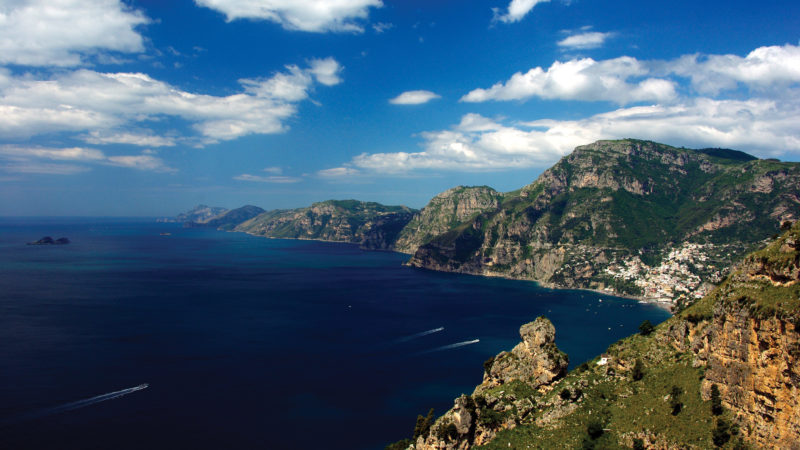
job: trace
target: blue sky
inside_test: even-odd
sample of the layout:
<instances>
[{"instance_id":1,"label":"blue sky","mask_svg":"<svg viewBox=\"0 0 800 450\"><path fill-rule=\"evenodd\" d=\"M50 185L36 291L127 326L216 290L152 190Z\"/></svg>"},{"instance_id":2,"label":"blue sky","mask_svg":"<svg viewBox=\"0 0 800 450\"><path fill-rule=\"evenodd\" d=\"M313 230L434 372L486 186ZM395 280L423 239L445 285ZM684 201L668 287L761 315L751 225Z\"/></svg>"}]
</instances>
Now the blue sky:
<instances>
[{"instance_id":1,"label":"blue sky","mask_svg":"<svg viewBox=\"0 0 800 450\"><path fill-rule=\"evenodd\" d=\"M575 0L400 1L373 0L0 0L0 215L172 215L199 203L229 207L254 204L267 209L296 207L331 198L350 198L421 207L435 194L455 185L488 185L505 192L527 184L576 146L600 139L632 137L689 147L726 147L790 161L800 161L800 4L795 1L656 2Z\"/></svg>"}]
</instances>

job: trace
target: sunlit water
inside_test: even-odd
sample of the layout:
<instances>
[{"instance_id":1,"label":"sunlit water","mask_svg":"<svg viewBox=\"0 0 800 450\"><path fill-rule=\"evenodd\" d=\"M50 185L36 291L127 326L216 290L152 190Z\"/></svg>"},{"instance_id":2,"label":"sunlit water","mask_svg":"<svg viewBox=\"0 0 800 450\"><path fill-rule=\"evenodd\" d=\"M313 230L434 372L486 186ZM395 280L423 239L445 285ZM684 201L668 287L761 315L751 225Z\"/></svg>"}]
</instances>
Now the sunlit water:
<instances>
[{"instance_id":1,"label":"sunlit water","mask_svg":"<svg viewBox=\"0 0 800 450\"><path fill-rule=\"evenodd\" d=\"M431 272L401 266L406 255L383 252L365 252L352 245L302 241L277 240L135 220L87 219L1 219L0 224L0 447L82 449L199 448L380 448L388 442L411 435L416 415L432 407L443 413L460 393L469 393L481 381L484 359L519 343L518 326L544 314L556 324L558 346L569 354L572 366L603 352L613 341L635 332L642 320L658 323L669 315L653 306L588 292L541 289L532 283ZM25 246L45 235L71 238L67 246ZM98 397L105 401L82 404ZM80 408L63 408L80 402ZM130 390L147 383L149 388Z\"/></svg>"}]
</instances>

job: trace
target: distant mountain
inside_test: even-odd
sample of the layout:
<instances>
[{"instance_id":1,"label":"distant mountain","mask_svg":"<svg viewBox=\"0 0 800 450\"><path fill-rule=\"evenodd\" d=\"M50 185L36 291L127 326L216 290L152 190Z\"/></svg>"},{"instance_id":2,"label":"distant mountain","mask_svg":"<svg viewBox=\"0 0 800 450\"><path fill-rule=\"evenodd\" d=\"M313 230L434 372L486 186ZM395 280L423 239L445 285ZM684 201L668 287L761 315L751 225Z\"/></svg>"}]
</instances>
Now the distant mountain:
<instances>
[{"instance_id":1,"label":"distant mountain","mask_svg":"<svg viewBox=\"0 0 800 450\"><path fill-rule=\"evenodd\" d=\"M201 204L186 212L176 215L176 221L185 223L190 222L199 223L203 223L215 217L228 211L226 208L218 207L211 207Z\"/></svg>"},{"instance_id":2,"label":"distant mountain","mask_svg":"<svg viewBox=\"0 0 800 450\"><path fill-rule=\"evenodd\" d=\"M387 206L373 202L363 202L355 200L330 200L313 204L309 207L295 209L267 211L237 226L235 230L272 238L308 239L342 242L356 243L364 248L380 250L392 250L399 234L412 218L416 210L403 206Z\"/></svg>"},{"instance_id":3,"label":"distant mountain","mask_svg":"<svg viewBox=\"0 0 800 450\"><path fill-rule=\"evenodd\" d=\"M184 225L188 227L204 227L215 228L223 230L232 230L238 225L266 211L262 208L250 205L247 205L242 207L231 210L226 210L220 214L207 219L201 222L188 222Z\"/></svg>"},{"instance_id":4,"label":"distant mountain","mask_svg":"<svg viewBox=\"0 0 800 450\"><path fill-rule=\"evenodd\" d=\"M422 210L416 213L412 219L401 232L395 245L397 251L413 254L421 245L426 244L437 236L447 232L453 228L481 213L496 210L503 198L502 194L487 186L473 187L458 186L435 196Z\"/></svg>"},{"instance_id":5,"label":"distant mountain","mask_svg":"<svg viewBox=\"0 0 800 450\"><path fill-rule=\"evenodd\" d=\"M604 289L615 293L683 302L699 297L725 274L719 271L777 232L782 222L800 219L800 164L761 160L742 152L724 149L689 150L642 140L600 141L579 148L542 174L536 181L518 191L499 195L487 188L460 191L472 200L460 223L453 213L453 206L442 208L443 199L438 195L401 234L400 249L409 252L417 242L421 244L409 263L414 266L437 270L534 280L555 287ZM442 232L431 238L429 230ZM455 196L449 190L445 198Z\"/></svg>"}]
</instances>

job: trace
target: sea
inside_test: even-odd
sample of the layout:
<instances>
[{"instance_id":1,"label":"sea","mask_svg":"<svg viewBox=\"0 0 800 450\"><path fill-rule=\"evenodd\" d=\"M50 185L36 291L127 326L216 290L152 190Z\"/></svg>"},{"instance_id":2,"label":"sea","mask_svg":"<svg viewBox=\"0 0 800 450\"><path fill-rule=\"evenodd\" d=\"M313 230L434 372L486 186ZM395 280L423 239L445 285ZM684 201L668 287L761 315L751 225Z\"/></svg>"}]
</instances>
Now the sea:
<instances>
[{"instance_id":1,"label":"sea","mask_svg":"<svg viewBox=\"0 0 800 450\"><path fill-rule=\"evenodd\" d=\"M641 321L662 322L670 313L655 306L587 291L545 289L534 283L429 271L403 266L408 255L362 250L353 244L269 239L238 233L192 228L148 219L94 218L1 218L0 223L0 449L378 449L412 434L416 417L432 408L440 415L452 406L453 399L482 382L484 360L519 343L518 327L543 315L555 323L557 347L568 353L572 367L593 358L618 339L636 332ZM67 237L72 243L59 246L26 246L44 236Z\"/></svg>"}]
</instances>

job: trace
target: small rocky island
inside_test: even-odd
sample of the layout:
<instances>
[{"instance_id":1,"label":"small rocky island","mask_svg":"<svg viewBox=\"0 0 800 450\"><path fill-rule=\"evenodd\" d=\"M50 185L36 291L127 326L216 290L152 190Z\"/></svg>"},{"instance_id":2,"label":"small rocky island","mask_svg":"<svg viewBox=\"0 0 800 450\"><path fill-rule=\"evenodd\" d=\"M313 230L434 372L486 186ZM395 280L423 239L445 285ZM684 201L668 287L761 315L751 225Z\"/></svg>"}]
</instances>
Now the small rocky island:
<instances>
[{"instance_id":1,"label":"small rocky island","mask_svg":"<svg viewBox=\"0 0 800 450\"><path fill-rule=\"evenodd\" d=\"M54 240L51 236L46 236L34 242L28 242L27 245L65 245L70 243L70 239L63 237Z\"/></svg>"}]
</instances>

